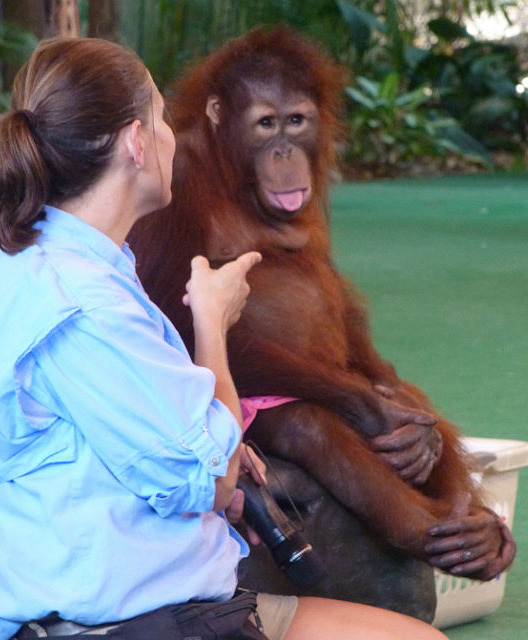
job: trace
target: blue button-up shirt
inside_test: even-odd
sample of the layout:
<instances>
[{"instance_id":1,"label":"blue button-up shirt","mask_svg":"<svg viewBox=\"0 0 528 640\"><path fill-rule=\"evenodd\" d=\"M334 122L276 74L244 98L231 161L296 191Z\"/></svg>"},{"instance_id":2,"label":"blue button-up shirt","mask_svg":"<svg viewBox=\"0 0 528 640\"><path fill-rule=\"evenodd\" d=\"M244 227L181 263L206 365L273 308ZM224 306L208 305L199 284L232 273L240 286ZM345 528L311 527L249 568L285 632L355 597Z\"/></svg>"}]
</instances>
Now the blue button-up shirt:
<instances>
[{"instance_id":1,"label":"blue button-up shirt","mask_svg":"<svg viewBox=\"0 0 528 640\"><path fill-rule=\"evenodd\" d=\"M225 475L229 458L240 440L240 428L227 408L214 398L215 379L211 371L193 364L175 328L149 300L135 274L134 258L126 245L121 248L99 231L62 210L46 207L46 217L36 225L42 231L36 244L13 256L0 252L0 638L9 638L23 622L55 612L85 625L124 619L166 604L196 599L227 599L235 591L237 561L248 552L247 546L221 515L212 511L216 476Z\"/></svg>"}]
</instances>

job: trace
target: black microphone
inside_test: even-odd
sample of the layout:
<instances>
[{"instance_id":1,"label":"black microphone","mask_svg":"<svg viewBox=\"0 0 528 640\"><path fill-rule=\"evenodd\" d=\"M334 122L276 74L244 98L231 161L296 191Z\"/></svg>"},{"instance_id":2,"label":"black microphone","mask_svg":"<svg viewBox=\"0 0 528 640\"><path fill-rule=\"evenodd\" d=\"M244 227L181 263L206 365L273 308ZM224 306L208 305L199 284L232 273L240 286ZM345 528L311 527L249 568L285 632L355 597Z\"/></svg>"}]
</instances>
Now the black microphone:
<instances>
[{"instance_id":1,"label":"black microphone","mask_svg":"<svg viewBox=\"0 0 528 640\"><path fill-rule=\"evenodd\" d=\"M285 575L297 586L304 589L310 589L320 582L326 574L322 561L311 545L304 538L281 509L265 485L257 485L249 473L242 473L239 478L237 485L244 493L244 517L248 525L254 529L269 549L273 558Z\"/></svg>"}]
</instances>

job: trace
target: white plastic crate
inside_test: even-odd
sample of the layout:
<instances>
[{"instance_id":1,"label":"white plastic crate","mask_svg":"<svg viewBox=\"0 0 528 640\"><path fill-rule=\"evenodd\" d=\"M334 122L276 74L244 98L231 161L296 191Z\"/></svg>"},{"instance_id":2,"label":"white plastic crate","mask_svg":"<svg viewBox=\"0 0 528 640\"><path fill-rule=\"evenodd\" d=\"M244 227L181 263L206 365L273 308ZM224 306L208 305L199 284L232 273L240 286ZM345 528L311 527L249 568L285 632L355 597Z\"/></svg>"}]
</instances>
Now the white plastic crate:
<instances>
[{"instance_id":1,"label":"white plastic crate","mask_svg":"<svg viewBox=\"0 0 528 640\"><path fill-rule=\"evenodd\" d=\"M482 485L486 502L505 522L511 528L512 526L517 492L519 469L528 465L528 442L498 439L480 438L464 438L464 443L469 451L478 455L478 459L484 466L484 471L476 478ZM435 576L437 599L437 606L433 624L439 629L478 619L497 610L503 600L507 573L489 582L476 581L465 578L457 578L435 570Z\"/></svg>"}]
</instances>

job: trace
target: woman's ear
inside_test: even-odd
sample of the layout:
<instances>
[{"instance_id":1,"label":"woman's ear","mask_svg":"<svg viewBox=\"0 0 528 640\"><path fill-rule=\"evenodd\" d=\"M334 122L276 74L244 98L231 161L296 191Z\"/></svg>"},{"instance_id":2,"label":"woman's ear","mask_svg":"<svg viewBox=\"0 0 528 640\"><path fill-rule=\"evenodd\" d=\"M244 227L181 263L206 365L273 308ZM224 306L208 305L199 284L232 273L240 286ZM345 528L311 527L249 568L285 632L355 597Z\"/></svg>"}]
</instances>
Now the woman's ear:
<instances>
[{"instance_id":1,"label":"woman's ear","mask_svg":"<svg viewBox=\"0 0 528 640\"><path fill-rule=\"evenodd\" d=\"M140 120L134 120L133 122L125 127L123 131L123 140L127 156L131 159L137 169L142 168L145 160L145 143L143 133L143 127Z\"/></svg>"}]
</instances>

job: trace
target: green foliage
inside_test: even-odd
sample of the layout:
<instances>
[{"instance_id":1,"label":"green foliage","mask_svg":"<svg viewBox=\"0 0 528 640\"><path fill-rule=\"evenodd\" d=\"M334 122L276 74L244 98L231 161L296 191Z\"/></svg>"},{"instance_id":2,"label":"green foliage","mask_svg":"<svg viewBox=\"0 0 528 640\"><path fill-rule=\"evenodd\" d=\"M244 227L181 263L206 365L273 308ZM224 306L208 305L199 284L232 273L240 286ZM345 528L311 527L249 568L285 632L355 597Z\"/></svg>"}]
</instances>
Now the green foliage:
<instances>
[{"instance_id":1,"label":"green foliage","mask_svg":"<svg viewBox=\"0 0 528 640\"><path fill-rule=\"evenodd\" d=\"M528 103L526 94L519 94L516 88L519 82L521 74L518 63L516 50L512 47L498 43L480 42L469 39L468 43L446 52L436 47L432 48L410 72L410 87L426 83L438 90L441 96L440 104L468 133L477 138L490 150L499 149L518 152L524 141L524 122L528 113Z\"/></svg>"},{"instance_id":2,"label":"green foliage","mask_svg":"<svg viewBox=\"0 0 528 640\"><path fill-rule=\"evenodd\" d=\"M528 112L527 97L516 92L520 74L515 48L495 43L475 41L462 24L452 20L444 14L431 19L427 25L430 35L437 40L428 50L414 46L414 31L405 29L409 19L402 0L391 0L372 6L372 13L364 9L364 2L349 0L335 0L350 31L358 76L353 86L348 89L352 135L351 152L356 161L375 162L386 164L404 161L415 155L443 156L447 153L455 153L472 162L490 165L490 151L503 150L521 154L524 142L524 126ZM483 3L474 2L468 10L482 11Z\"/></svg>"},{"instance_id":3,"label":"green foliage","mask_svg":"<svg viewBox=\"0 0 528 640\"><path fill-rule=\"evenodd\" d=\"M406 59L407 51L415 36L413 22L403 2L396 0L386 0L382 3L371 0L334 0L343 21L347 26L350 36L348 53L341 49L340 56L342 61L349 64L357 74L381 79L385 74L395 71L404 76L407 63Z\"/></svg>"},{"instance_id":4,"label":"green foliage","mask_svg":"<svg viewBox=\"0 0 528 640\"><path fill-rule=\"evenodd\" d=\"M17 63L25 61L31 54L39 40L33 35L17 26L0 20L0 60L4 63Z\"/></svg>"},{"instance_id":5,"label":"green foliage","mask_svg":"<svg viewBox=\"0 0 528 640\"><path fill-rule=\"evenodd\" d=\"M407 92L400 91L400 77L395 71L386 75L381 82L370 80L361 76L357 78L355 86L347 88L347 95L355 106L351 109L350 124L351 139L348 152L349 160L355 164L392 166L411 161L415 157L431 156L442 157L452 152L485 166L490 166L490 158L485 148L461 130L453 118L442 116L437 110L430 107L431 95L427 87L419 87Z\"/></svg>"},{"instance_id":6,"label":"green foliage","mask_svg":"<svg viewBox=\"0 0 528 640\"><path fill-rule=\"evenodd\" d=\"M24 62L31 54L38 42L37 38L28 32L15 25L0 20L0 64L19 64ZM4 90L2 83L2 78L0 74L0 111L6 110L9 105L10 96L8 92Z\"/></svg>"},{"instance_id":7,"label":"green foliage","mask_svg":"<svg viewBox=\"0 0 528 640\"><path fill-rule=\"evenodd\" d=\"M214 50L229 38L233 38L258 25L286 23L306 33L313 38L329 45L328 50L336 54L342 39L347 37L346 27L342 22L334 0L320 0L300 3L295 0L122 0L122 28L124 41L137 50L147 65L159 87L163 89L176 77L189 62Z\"/></svg>"},{"instance_id":8,"label":"green foliage","mask_svg":"<svg viewBox=\"0 0 528 640\"><path fill-rule=\"evenodd\" d=\"M355 161L389 163L410 162L413 157L427 155L439 157L454 153L481 164L489 164L489 151L504 150L520 154L524 144L523 129L528 118L528 98L515 92L520 76L515 50L504 45L475 41L464 27L464 17L485 12L507 14L508 9L517 0L419 0L419 6L427 15L428 48L416 46L418 31L416 0L253 0L121 0L121 19L122 41L140 53L161 90L167 88L189 62L212 51L228 39L239 35L257 25L287 23L318 42L339 62L347 66L355 77L347 91L348 116L351 129L350 151L345 155ZM37 40L18 29L0 22L0 63L23 62L33 50ZM83 33L87 32L88 0L79 0ZM8 97L0 87L0 109Z\"/></svg>"},{"instance_id":9,"label":"green foliage","mask_svg":"<svg viewBox=\"0 0 528 640\"><path fill-rule=\"evenodd\" d=\"M124 39L140 53L161 89L167 87L189 62L212 51L228 39L237 36L258 24L288 23L317 41L338 61L348 66L357 78L347 92L350 107L351 145L348 157L370 159L381 163L407 161L416 155L442 156L455 153L482 165L491 162L486 149L516 149L521 143L523 109L515 90L518 74L509 52L475 43L461 22L449 18L460 14L461 0L424 2L429 11L429 32L435 41L430 50L416 47L416 2L409 0L314 0L302 3L293 0L122 0L122 23ZM508 3L504 0L464 0L463 15L504 8ZM367 89L368 78L373 84Z\"/></svg>"},{"instance_id":10,"label":"green foliage","mask_svg":"<svg viewBox=\"0 0 528 640\"><path fill-rule=\"evenodd\" d=\"M377 32L384 33L385 27L383 23L378 19L376 15L344 0L336 0L336 3L343 19L349 30L350 38L350 43L356 54L356 62L360 65L363 63L369 51L372 51L376 46L373 40L373 35Z\"/></svg>"}]
</instances>

